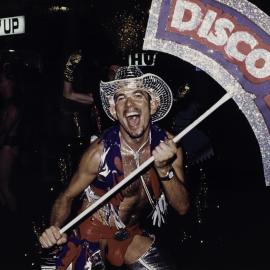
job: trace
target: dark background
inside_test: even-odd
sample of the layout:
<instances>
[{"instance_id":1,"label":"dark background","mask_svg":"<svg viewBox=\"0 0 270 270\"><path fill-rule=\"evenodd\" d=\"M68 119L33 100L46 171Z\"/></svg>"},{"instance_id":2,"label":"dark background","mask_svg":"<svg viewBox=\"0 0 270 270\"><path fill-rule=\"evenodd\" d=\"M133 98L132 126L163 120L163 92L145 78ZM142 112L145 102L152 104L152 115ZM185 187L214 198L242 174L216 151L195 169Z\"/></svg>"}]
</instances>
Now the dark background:
<instances>
[{"instance_id":1,"label":"dark background","mask_svg":"<svg viewBox=\"0 0 270 270\"><path fill-rule=\"evenodd\" d=\"M4 209L1 216L4 253L0 254L1 269L39 269L41 251L39 249L34 231L39 230L48 223L48 214L54 199L62 188L56 177L56 161L57 143L55 131L57 126L59 101L62 91L62 78L63 62L67 54L75 49L82 48L88 53L89 59L97 62L102 74L102 69L112 63L127 64L127 55L141 51L150 1L121 0L107 1L53 1L45 0L39 1L27 0L21 1L9 0L8 3L0 2L0 18L25 15L26 21L26 33L21 35L7 36L0 36L0 56L16 63L26 86L25 94L28 101L28 110L27 129L20 169L16 184L16 190L19 202L18 211L12 213ZM208 138L207 149L214 153L196 163L186 161L187 180L193 204L190 214L183 219L171 211L166 225L157 232L178 260L181 269L269 269L268 255L269 233L269 189L265 186L260 151L257 141L245 117L233 101L228 101L197 128ZM191 88L190 99L175 104L173 112L160 124L170 129L177 116L177 112L192 100L198 104L198 113L202 113L226 92L210 77L189 64L171 56L158 53L155 66L144 70L157 73L167 81L176 96L180 86L188 83ZM199 140L200 134L195 135L182 144L187 153L191 145ZM55 5L67 5L70 12L50 12L49 8ZM269 2L265 1L250 1L269 14ZM14 49L15 53L9 53L8 49Z\"/></svg>"}]
</instances>

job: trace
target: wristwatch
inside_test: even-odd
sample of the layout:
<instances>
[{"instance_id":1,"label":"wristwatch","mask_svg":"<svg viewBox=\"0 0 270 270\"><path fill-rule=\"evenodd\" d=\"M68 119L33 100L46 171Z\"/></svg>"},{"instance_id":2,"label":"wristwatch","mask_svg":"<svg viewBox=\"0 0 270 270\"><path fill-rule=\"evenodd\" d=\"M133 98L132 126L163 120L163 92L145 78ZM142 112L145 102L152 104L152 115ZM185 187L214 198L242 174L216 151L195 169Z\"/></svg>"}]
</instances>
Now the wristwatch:
<instances>
[{"instance_id":1,"label":"wristwatch","mask_svg":"<svg viewBox=\"0 0 270 270\"><path fill-rule=\"evenodd\" d=\"M161 181L169 181L174 177L174 173L173 169L170 169L165 176L161 177L160 178Z\"/></svg>"}]
</instances>

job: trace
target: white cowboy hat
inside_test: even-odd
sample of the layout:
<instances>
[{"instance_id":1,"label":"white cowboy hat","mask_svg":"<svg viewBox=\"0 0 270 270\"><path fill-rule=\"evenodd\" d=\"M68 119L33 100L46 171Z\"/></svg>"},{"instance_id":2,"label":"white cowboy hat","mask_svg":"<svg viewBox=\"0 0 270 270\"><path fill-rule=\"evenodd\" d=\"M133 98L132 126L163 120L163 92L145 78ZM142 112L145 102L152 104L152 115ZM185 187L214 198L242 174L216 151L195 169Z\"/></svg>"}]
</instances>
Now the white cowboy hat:
<instances>
[{"instance_id":1,"label":"white cowboy hat","mask_svg":"<svg viewBox=\"0 0 270 270\"><path fill-rule=\"evenodd\" d=\"M107 115L110 119L115 120L110 111L110 106L114 104L114 95L120 87L132 88L141 89L148 92L153 100L157 101L158 106L155 112L152 116L152 122L158 121L165 117L170 110L173 102L173 98L171 90L169 86L159 77L153 74L149 73L143 74L141 70L136 66L126 66L122 67L119 67L117 71L115 76L115 80L107 82L100 81L100 92L102 104L103 108Z\"/></svg>"}]
</instances>

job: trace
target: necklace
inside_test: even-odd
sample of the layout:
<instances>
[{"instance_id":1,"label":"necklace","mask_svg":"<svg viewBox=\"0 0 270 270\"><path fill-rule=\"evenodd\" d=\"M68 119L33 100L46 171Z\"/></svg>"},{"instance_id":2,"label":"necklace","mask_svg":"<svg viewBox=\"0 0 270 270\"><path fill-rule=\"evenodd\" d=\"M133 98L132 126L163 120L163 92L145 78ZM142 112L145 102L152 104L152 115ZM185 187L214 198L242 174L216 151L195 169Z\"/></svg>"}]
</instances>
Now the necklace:
<instances>
[{"instance_id":1,"label":"necklace","mask_svg":"<svg viewBox=\"0 0 270 270\"><path fill-rule=\"evenodd\" d=\"M146 144L150 141L151 135L150 133L146 141L142 143L142 144L139 148L138 150L134 150L126 141L121 135L120 133L120 137L121 137L123 142L124 142L128 149L131 153L133 156L136 163L137 168L139 165L140 152Z\"/></svg>"},{"instance_id":2,"label":"necklace","mask_svg":"<svg viewBox=\"0 0 270 270\"><path fill-rule=\"evenodd\" d=\"M143 188L147 196L148 200L152 207L153 211L152 210L152 215L153 225L156 225L156 222L159 228L163 222L164 224L165 222L165 215L167 211L167 205L164 193L162 193L159 199L155 203L152 198L149 190L142 175L140 175L140 179L143 186ZM147 140L141 145L137 151L132 148L121 136L121 133L119 137L123 139L122 140L128 148L129 152L133 155L136 165L138 168L140 166L140 162L139 158L140 158L139 154L141 150L150 140L151 143L151 132L150 132Z\"/></svg>"},{"instance_id":3,"label":"necklace","mask_svg":"<svg viewBox=\"0 0 270 270\"><path fill-rule=\"evenodd\" d=\"M140 155L139 155L141 150L150 140L151 142L151 132L150 132L148 137L146 141L140 146L138 150L134 150L125 140L120 133L120 136L125 144L126 145L133 156L137 167L141 166L140 165ZM144 179L142 175L140 175L140 179L142 183L144 190L151 205L153 209L155 208L155 204L151 196L149 189L148 189Z\"/></svg>"}]
</instances>

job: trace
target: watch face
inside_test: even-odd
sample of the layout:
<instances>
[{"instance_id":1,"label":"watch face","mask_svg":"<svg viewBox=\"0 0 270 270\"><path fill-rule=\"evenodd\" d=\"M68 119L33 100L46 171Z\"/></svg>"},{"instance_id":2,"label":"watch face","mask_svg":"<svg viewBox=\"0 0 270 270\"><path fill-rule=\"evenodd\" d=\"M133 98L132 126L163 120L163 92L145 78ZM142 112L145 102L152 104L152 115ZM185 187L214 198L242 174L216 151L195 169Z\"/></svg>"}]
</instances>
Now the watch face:
<instances>
[{"instance_id":1,"label":"watch face","mask_svg":"<svg viewBox=\"0 0 270 270\"><path fill-rule=\"evenodd\" d=\"M174 174L175 173L171 170L168 175L168 178L171 179L173 178Z\"/></svg>"}]
</instances>

